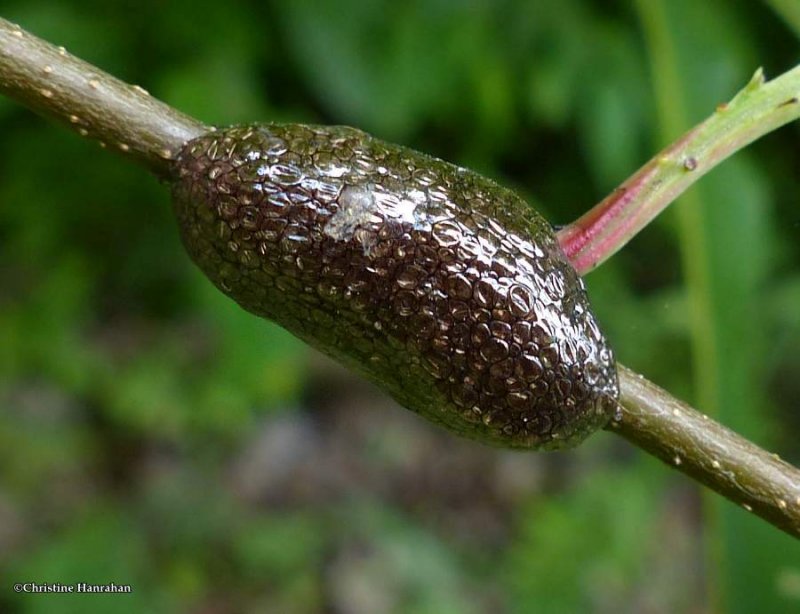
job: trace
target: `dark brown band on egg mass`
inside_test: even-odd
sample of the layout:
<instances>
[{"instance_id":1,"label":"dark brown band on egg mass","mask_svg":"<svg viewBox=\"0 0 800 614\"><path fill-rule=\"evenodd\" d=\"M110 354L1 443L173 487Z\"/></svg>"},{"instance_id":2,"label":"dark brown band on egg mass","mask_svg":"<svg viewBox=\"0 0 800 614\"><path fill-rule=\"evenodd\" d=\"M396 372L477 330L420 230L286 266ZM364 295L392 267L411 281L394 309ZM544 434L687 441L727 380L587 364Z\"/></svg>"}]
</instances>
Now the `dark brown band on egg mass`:
<instances>
[{"instance_id":1,"label":"dark brown band on egg mass","mask_svg":"<svg viewBox=\"0 0 800 614\"><path fill-rule=\"evenodd\" d=\"M514 193L470 171L402 147L386 143L353 128L266 124L235 127L210 133L187 143L175 163L174 200L184 243L197 264L217 286L252 313L274 320L302 339L378 383L406 407L462 435L503 447L552 449L574 445L605 424L615 411L618 388L613 356L590 310L583 282L565 258L548 223Z\"/></svg>"}]
</instances>

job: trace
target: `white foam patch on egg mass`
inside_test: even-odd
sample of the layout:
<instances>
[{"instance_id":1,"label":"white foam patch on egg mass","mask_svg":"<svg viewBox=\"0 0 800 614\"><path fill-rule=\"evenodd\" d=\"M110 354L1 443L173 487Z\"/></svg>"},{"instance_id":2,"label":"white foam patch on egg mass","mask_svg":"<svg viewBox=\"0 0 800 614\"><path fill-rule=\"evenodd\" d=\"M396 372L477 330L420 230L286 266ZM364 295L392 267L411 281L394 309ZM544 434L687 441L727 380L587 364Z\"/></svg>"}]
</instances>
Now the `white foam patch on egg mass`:
<instances>
[{"instance_id":1,"label":"white foam patch on egg mass","mask_svg":"<svg viewBox=\"0 0 800 614\"><path fill-rule=\"evenodd\" d=\"M354 240L360 244L366 256L370 256L377 239L376 232L382 218L379 214L379 209L372 186L349 186L343 189L338 199L338 209L331 217L323 228L323 234L337 241L347 241Z\"/></svg>"},{"instance_id":2,"label":"white foam patch on egg mass","mask_svg":"<svg viewBox=\"0 0 800 614\"><path fill-rule=\"evenodd\" d=\"M358 227L366 225L372 220L375 210L375 200L371 190L363 186L350 186L343 189L338 200L338 210L328 221L323 230L324 234L336 240L350 240Z\"/></svg>"}]
</instances>

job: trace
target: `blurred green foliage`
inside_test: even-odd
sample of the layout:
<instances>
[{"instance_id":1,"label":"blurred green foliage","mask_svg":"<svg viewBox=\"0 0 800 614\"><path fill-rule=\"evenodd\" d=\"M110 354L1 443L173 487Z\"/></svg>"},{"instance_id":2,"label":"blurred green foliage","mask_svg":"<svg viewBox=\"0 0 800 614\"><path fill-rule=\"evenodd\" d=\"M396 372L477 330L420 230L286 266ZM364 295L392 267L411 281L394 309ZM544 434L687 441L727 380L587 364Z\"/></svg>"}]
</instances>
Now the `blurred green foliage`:
<instances>
[{"instance_id":1,"label":"blurred green foliage","mask_svg":"<svg viewBox=\"0 0 800 614\"><path fill-rule=\"evenodd\" d=\"M800 550L795 542L714 496L702 496L699 487L604 433L573 452L544 455L510 454L454 439L394 407L388 400L322 360L280 329L237 310L194 269L180 246L166 191L138 168L0 98L0 610L26 612L483 612L786 612L800 609ZM558 225L576 218L655 152L734 93L760 64L772 75L798 63L797 12L790 2L603 2L599 0L436 0L401 2L205 2L2 0L2 15L211 124L265 119L346 124L477 169L517 189ZM737 156L694 189L679 214L669 212L588 280L592 300L620 359L755 440L799 464L800 337L800 209L797 197L798 127L792 125ZM16 595L13 582L82 582L132 584L132 595Z\"/></svg>"}]
</instances>

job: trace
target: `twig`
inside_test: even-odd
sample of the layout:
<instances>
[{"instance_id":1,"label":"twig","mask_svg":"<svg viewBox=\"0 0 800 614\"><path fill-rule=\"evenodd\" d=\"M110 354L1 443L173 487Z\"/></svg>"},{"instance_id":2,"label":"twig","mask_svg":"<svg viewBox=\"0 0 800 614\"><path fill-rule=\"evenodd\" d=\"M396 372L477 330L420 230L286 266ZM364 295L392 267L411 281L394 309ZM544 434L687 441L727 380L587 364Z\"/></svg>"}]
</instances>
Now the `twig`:
<instances>
[{"instance_id":1,"label":"twig","mask_svg":"<svg viewBox=\"0 0 800 614\"><path fill-rule=\"evenodd\" d=\"M610 424L609 429L617 432L632 443L700 482L791 535L800 538L800 471L682 402L651 382L622 365L618 365L622 406L621 419Z\"/></svg>"},{"instance_id":2,"label":"twig","mask_svg":"<svg viewBox=\"0 0 800 614\"><path fill-rule=\"evenodd\" d=\"M57 47L32 35L0 17L0 91L42 114L52 117L69 126L81 135L96 139L104 146L114 148L144 164L156 174L164 174L173 155L186 141L209 131L208 127L152 97L140 87L127 84L68 53L63 47Z\"/></svg>"},{"instance_id":3,"label":"twig","mask_svg":"<svg viewBox=\"0 0 800 614\"><path fill-rule=\"evenodd\" d=\"M574 222L559 231L558 238L563 250L580 274L589 272L614 254L689 187L723 160L762 136L800 117L800 65L769 82L765 82L763 71L758 69L749 83L728 103L719 104L714 114L658 154L602 201Z\"/></svg>"},{"instance_id":4,"label":"twig","mask_svg":"<svg viewBox=\"0 0 800 614\"><path fill-rule=\"evenodd\" d=\"M207 131L207 127L160 102L0 19L0 91L8 93L23 103L54 117L106 143L112 143L145 164L157 174L163 174L173 151L187 140ZM623 406L621 418L611 428L636 445L662 459L790 534L800 537L800 472L711 420L701 415L642 377L619 366Z\"/></svg>"}]
</instances>

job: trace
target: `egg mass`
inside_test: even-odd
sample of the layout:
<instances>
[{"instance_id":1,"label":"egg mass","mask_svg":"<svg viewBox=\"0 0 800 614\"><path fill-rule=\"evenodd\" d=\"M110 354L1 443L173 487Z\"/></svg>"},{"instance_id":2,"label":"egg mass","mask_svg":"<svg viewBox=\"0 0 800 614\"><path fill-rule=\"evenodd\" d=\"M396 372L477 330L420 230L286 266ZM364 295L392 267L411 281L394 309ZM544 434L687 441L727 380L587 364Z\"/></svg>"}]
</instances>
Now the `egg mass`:
<instances>
[{"instance_id":1,"label":"egg mass","mask_svg":"<svg viewBox=\"0 0 800 614\"><path fill-rule=\"evenodd\" d=\"M255 124L216 130L186 143L174 163L173 199L183 241L193 259L214 284L249 312L273 320L303 340L375 382L406 407L460 435L503 447L549 449L573 446L609 421L616 411L619 392L613 354L591 311L583 282L561 251L551 226L516 194L473 172L401 146L386 143L354 128L280 124Z\"/></svg>"}]
</instances>

